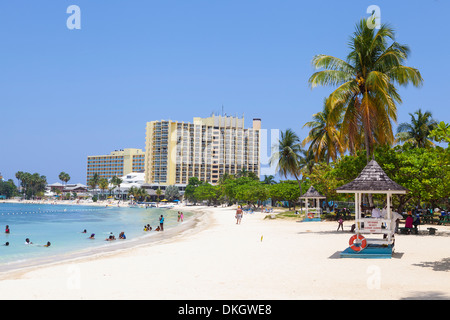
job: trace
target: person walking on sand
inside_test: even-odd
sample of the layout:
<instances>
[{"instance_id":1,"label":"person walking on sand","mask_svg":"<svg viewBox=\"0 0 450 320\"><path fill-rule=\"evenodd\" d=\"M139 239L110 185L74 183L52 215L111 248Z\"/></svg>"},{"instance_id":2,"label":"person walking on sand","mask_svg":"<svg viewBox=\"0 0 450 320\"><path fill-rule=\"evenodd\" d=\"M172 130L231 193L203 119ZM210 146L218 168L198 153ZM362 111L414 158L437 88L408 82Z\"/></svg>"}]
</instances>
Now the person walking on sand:
<instances>
[{"instance_id":1,"label":"person walking on sand","mask_svg":"<svg viewBox=\"0 0 450 320\"><path fill-rule=\"evenodd\" d=\"M339 224L337 230L338 232L341 227L342 231L344 231L343 224L343 219L341 218L339 218L338 222Z\"/></svg>"},{"instance_id":2,"label":"person walking on sand","mask_svg":"<svg viewBox=\"0 0 450 320\"><path fill-rule=\"evenodd\" d=\"M240 224L241 223L242 215L243 212L240 206L238 206L238 209L236 211L236 224Z\"/></svg>"}]
</instances>

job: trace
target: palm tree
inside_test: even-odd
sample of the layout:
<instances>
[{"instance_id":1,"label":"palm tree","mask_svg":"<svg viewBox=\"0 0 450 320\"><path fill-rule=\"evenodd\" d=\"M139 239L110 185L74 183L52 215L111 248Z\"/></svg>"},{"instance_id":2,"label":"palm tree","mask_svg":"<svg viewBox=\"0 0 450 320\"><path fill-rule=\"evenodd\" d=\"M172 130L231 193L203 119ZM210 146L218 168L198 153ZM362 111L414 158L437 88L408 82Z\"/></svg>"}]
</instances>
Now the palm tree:
<instances>
[{"instance_id":1,"label":"palm tree","mask_svg":"<svg viewBox=\"0 0 450 320\"><path fill-rule=\"evenodd\" d=\"M24 174L22 171L17 171L19 172L16 172L15 176L18 180L18 189L20 189L23 193L23 187L22 182Z\"/></svg>"},{"instance_id":2,"label":"palm tree","mask_svg":"<svg viewBox=\"0 0 450 320\"><path fill-rule=\"evenodd\" d=\"M93 176L88 182L88 186L92 189L90 190L94 191L99 183L100 178L98 174L96 173L95 172Z\"/></svg>"},{"instance_id":3,"label":"palm tree","mask_svg":"<svg viewBox=\"0 0 450 320\"><path fill-rule=\"evenodd\" d=\"M300 139L296 133L291 129L287 129L281 132L281 138L278 142L277 150L274 151L268 163L272 166L272 165L276 164L276 171L287 179L289 175L290 176L294 176L298 183L300 190L300 194L302 194L302 190L300 177L302 168L301 165L303 150L301 144Z\"/></svg>"},{"instance_id":4,"label":"palm tree","mask_svg":"<svg viewBox=\"0 0 450 320\"><path fill-rule=\"evenodd\" d=\"M162 191L159 186L158 188L155 192L157 196L157 206L159 206L160 196L162 195Z\"/></svg>"},{"instance_id":5,"label":"palm tree","mask_svg":"<svg viewBox=\"0 0 450 320\"><path fill-rule=\"evenodd\" d=\"M272 175L266 176L268 175L264 175L264 180L263 178L262 184L273 185L271 184L276 184L276 182L274 176Z\"/></svg>"},{"instance_id":6,"label":"palm tree","mask_svg":"<svg viewBox=\"0 0 450 320\"><path fill-rule=\"evenodd\" d=\"M307 150L303 150L302 152L302 156L300 159L300 166L302 169L302 171L308 174L311 174L316 163L315 159L315 155L313 151L314 150L309 149Z\"/></svg>"},{"instance_id":7,"label":"palm tree","mask_svg":"<svg viewBox=\"0 0 450 320\"><path fill-rule=\"evenodd\" d=\"M424 148L434 146L434 144L429 137L432 130L434 130L437 126L437 121L432 118L431 112L427 111L423 114L421 109L418 109L414 114L410 113L411 121L410 123L402 123L398 125L396 138L398 142L410 143L413 147Z\"/></svg>"},{"instance_id":8,"label":"palm tree","mask_svg":"<svg viewBox=\"0 0 450 320\"><path fill-rule=\"evenodd\" d=\"M308 122L302 127L306 127L310 128L308 136L303 140L302 145L304 146L308 143L310 143L309 149L314 153L316 162L325 159L328 164L331 158L334 162L339 154L344 152L344 148L340 138L341 114L334 112L337 109L331 109L327 104L325 98L323 110L313 115L313 121Z\"/></svg>"},{"instance_id":9,"label":"palm tree","mask_svg":"<svg viewBox=\"0 0 450 320\"><path fill-rule=\"evenodd\" d=\"M129 198L131 197L133 198L132 202L136 201L138 197L139 192L137 187L133 186L129 188L127 194L128 192L128 196Z\"/></svg>"},{"instance_id":10,"label":"palm tree","mask_svg":"<svg viewBox=\"0 0 450 320\"><path fill-rule=\"evenodd\" d=\"M122 179L116 176L113 176L110 181L110 182L113 186L112 190L113 189L117 187L119 188L119 194L120 192L120 186L123 181Z\"/></svg>"},{"instance_id":11,"label":"palm tree","mask_svg":"<svg viewBox=\"0 0 450 320\"><path fill-rule=\"evenodd\" d=\"M141 188L137 188L136 196L140 201L144 200L145 202L145 200L148 195L147 191L144 188L140 187Z\"/></svg>"},{"instance_id":12,"label":"palm tree","mask_svg":"<svg viewBox=\"0 0 450 320\"><path fill-rule=\"evenodd\" d=\"M101 189L103 194L104 194L105 190L108 189L109 183L107 179L106 178L102 178L100 179L98 184L100 189Z\"/></svg>"},{"instance_id":13,"label":"palm tree","mask_svg":"<svg viewBox=\"0 0 450 320\"><path fill-rule=\"evenodd\" d=\"M70 182L70 175L68 173L62 172L61 172L58 177L59 177L59 178L61 181L66 183L66 185L69 180Z\"/></svg>"},{"instance_id":14,"label":"palm tree","mask_svg":"<svg viewBox=\"0 0 450 320\"><path fill-rule=\"evenodd\" d=\"M378 31L368 26L366 19L362 19L356 26L356 30L351 38L349 43L350 51L345 61L329 55L320 54L315 56L311 62L316 69L324 69L314 73L309 80L309 84L313 88L319 85L332 85L338 87L330 94L328 103L331 109L343 113L342 132L347 139L349 148L358 148L358 137L363 136L367 161L369 161L371 153L375 144L392 144L394 140L391 121L397 122L397 105L402 101L395 85L405 86L410 83L417 87L424 83L419 70L403 65L408 57L410 51L408 47L395 42L395 32L390 26L383 24Z\"/></svg>"}]
</instances>

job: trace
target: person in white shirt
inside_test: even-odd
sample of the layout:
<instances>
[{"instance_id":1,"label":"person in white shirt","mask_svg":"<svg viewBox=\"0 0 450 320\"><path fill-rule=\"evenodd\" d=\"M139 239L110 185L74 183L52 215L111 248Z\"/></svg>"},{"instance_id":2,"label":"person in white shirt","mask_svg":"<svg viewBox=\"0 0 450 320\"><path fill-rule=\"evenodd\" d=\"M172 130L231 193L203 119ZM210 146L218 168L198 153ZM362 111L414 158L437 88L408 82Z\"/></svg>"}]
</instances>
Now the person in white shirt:
<instances>
[{"instance_id":1,"label":"person in white shirt","mask_svg":"<svg viewBox=\"0 0 450 320\"><path fill-rule=\"evenodd\" d=\"M381 217L384 219L388 218L387 217L387 209L385 206L381 211Z\"/></svg>"},{"instance_id":2,"label":"person in white shirt","mask_svg":"<svg viewBox=\"0 0 450 320\"><path fill-rule=\"evenodd\" d=\"M372 218L380 218L381 215L379 214L381 214L379 209L376 206L372 211L372 215L371 213Z\"/></svg>"},{"instance_id":3,"label":"person in white shirt","mask_svg":"<svg viewBox=\"0 0 450 320\"><path fill-rule=\"evenodd\" d=\"M392 212L392 223L396 224L395 225L394 233L398 233L399 223L402 218L403 220L403 216L400 214L396 212Z\"/></svg>"}]
</instances>

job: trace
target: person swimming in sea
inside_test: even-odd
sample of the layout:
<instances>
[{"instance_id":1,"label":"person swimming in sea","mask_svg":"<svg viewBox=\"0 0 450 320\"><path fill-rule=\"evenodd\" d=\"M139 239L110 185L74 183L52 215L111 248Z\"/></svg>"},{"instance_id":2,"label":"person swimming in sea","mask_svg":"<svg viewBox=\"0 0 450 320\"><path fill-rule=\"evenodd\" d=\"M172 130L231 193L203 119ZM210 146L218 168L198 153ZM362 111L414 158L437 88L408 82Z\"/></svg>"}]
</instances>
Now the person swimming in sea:
<instances>
[{"instance_id":1,"label":"person swimming in sea","mask_svg":"<svg viewBox=\"0 0 450 320\"><path fill-rule=\"evenodd\" d=\"M111 241L116 240L116 239L112 232L111 232L108 238L104 240L107 241Z\"/></svg>"}]
</instances>

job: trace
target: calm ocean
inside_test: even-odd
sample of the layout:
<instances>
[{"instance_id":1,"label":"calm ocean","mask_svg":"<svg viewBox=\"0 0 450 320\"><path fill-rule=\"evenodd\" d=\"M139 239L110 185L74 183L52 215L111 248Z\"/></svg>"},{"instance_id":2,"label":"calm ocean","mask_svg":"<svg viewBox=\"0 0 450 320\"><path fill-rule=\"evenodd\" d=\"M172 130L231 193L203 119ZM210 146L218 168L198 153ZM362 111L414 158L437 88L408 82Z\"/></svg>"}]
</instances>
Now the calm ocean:
<instances>
[{"instance_id":1,"label":"calm ocean","mask_svg":"<svg viewBox=\"0 0 450 320\"><path fill-rule=\"evenodd\" d=\"M108 247L120 242L130 242L159 233L154 231L148 232L143 231L144 225L150 224L154 230L159 224L160 215L165 216L164 229L166 230L179 224L177 220L177 211L165 209L151 208L128 208L85 206L26 204L0 203L0 267L19 262L25 263L34 259L47 258L90 248ZM111 232L115 235L116 239L121 231L125 232L127 240L105 241ZM187 220L193 213L182 211ZM7 224L10 229L10 235L4 232ZM25 245L26 238L30 239L32 245ZM52 243L50 247L43 247L48 241ZM93 232L96 239L88 239ZM9 241L8 247L4 244ZM84 229L88 233L82 233Z\"/></svg>"}]
</instances>

